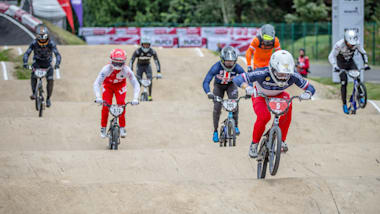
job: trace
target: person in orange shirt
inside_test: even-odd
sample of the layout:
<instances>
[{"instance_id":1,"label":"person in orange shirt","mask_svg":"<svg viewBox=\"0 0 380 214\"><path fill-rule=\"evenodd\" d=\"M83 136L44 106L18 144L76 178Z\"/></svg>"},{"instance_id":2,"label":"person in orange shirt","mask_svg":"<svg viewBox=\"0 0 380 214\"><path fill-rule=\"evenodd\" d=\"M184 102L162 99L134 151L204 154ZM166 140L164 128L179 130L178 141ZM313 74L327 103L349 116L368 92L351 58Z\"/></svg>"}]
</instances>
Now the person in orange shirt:
<instances>
[{"instance_id":1,"label":"person in orange shirt","mask_svg":"<svg viewBox=\"0 0 380 214\"><path fill-rule=\"evenodd\" d=\"M264 24L260 29L259 35L254 38L250 45L250 46L246 52L246 58L248 69L248 73L258 68L265 67L269 66L269 61L273 51L281 50L279 39L275 35L275 30L273 26L269 24ZM254 66L251 65L252 57L253 53L253 60Z\"/></svg>"}]
</instances>

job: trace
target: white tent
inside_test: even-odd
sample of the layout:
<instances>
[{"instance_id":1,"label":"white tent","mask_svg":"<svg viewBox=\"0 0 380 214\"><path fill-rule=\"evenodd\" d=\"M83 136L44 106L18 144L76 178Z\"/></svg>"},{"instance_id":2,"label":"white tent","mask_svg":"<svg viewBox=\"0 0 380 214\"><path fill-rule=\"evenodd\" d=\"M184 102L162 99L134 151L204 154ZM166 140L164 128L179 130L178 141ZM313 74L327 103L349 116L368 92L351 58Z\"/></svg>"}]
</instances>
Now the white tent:
<instances>
[{"instance_id":1,"label":"white tent","mask_svg":"<svg viewBox=\"0 0 380 214\"><path fill-rule=\"evenodd\" d=\"M64 29L66 28L66 15L59 3L55 0L23 0L21 4L21 8L29 12L33 15L39 18L45 19L51 22L55 25L60 27Z\"/></svg>"}]
</instances>

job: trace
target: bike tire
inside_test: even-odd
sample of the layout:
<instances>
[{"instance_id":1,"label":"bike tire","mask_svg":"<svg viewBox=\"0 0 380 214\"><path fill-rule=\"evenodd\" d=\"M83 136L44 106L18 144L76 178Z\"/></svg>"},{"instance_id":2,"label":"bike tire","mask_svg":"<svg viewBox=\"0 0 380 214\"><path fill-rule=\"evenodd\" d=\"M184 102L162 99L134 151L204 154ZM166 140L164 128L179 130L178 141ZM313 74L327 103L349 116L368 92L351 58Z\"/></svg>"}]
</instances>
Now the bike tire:
<instances>
[{"instance_id":1,"label":"bike tire","mask_svg":"<svg viewBox=\"0 0 380 214\"><path fill-rule=\"evenodd\" d=\"M264 138L261 142L259 152L258 152L263 158L262 160L258 160L257 167L257 179L265 179L266 175L266 173L268 162L268 155L266 147L266 141Z\"/></svg>"},{"instance_id":2,"label":"bike tire","mask_svg":"<svg viewBox=\"0 0 380 214\"><path fill-rule=\"evenodd\" d=\"M229 146L235 146L236 142L236 136L235 123L234 119L230 119L230 121L229 119L227 123L228 131L228 136Z\"/></svg>"},{"instance_id":3,"label":"bike tire","mask_svg":"<svg viewBox=\"0 0 380 214\"><path fill-rule=\"evenodd\" d=\"M281 131L279 127L272 127L273 131L272 140L271 138L272 142L271 144L272 146L271 150L274 152L270 152L269 157L269 167L270 173L272 176L276 175L277 172L279 167L281 154L282 135Z\"/></svg>"},{"instance_id":4,"label":"bike tire","mask_svg":"<svg viewBox=\"0 0 380 214\"><path fill-rule=\"evenodd\" d=\"M358 105L359 107L364 109L366 107L367 103L367 91L365 86L364 83L360 82L359 86L358 86L361 90L364 96L364 103L360 103L360 97L358 96L359 99L358 100L359 105ZM357 93L359 94L359 89Z\"/></svg>"},{"instance_id":5,"label":"bike tire","mask_svg":"<svg viewBox=\"0 0 380 214\"><path fill-rule=\"evenodd\" d=\"M112 144L113 150L118 150L119 138L119 127L113 127L112 134Z\"/></svg>"},{"instance_id":6,"label":"bike tire","mask_svg":"<svg viewBox=\"0 0 380 214\"><path fill-rule=\"evenodd\" d=\"M139 99L143 102L144 102L148 101L148 97L147 93L143 92L141 95L141 99Z\"/></svg>"},{"instance_id":7,"label":"bike tire","mask_svg":"<svg viewBox=\"0 0 380 214\"><path fill-rule=\"evenodd\" d=\"M41 91L40 90L38 95L39 103L39 117L42 117L43 115L43 103L44 99Z\"/></svg>"}]
</instances>

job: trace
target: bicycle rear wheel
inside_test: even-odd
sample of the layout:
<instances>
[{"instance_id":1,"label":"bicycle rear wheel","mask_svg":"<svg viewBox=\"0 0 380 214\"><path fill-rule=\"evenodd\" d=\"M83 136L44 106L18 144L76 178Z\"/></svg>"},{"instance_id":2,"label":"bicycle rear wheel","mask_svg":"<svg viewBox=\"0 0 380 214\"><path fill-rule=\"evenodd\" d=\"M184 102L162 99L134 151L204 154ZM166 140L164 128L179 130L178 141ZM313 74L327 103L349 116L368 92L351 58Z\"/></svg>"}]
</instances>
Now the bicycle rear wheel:
<instances>
[{"instance_id":1,"label":"bicycle rear wheel","mask_svg":"<svg viewBox=\"0 0 380 214\"><path fill-rule=\"evenodd\" d=\"M271 148L269 152L269 168L271 176L276 175L280 162L281 153L282 135L280 128L276 126L277 127L272 127L273 131L272 132L271 144Z\"/></svg>"},{"instance_id":2,"label":"bicycle rear wheel","mask_svg":"<svg viewBox=\"0 0 380 214\"><path fill-rule=\"evenodd\" d=\"M359 89L357 93L358 93L358 100L357 98L359 105L360 108L365 108L367 103L367 91L365 86L364 83L361 82L358 87L358 89ZM364 98L364 103L360 102L360 98Z\"/></svg>"}]
</instances>

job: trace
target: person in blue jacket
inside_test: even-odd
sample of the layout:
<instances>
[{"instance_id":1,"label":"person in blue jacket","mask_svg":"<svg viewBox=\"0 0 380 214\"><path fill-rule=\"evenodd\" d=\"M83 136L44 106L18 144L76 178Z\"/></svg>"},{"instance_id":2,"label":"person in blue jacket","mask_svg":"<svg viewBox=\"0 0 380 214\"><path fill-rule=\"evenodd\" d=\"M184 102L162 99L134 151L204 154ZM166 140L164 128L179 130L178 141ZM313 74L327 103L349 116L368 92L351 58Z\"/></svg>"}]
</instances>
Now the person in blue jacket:
<instances>
[{"instance_id":1,"label":"person in blue jacket","mask_svg":"<svg viewBox=\"0 0 380 214\"><path fill-rule=\"evenodd\" d=\"M295 72L295 65L293 57L287 50L280 50L272 54L268 67L259 68L252 72L240 75L233 79L233 82L238 86L246 90L247 95L256 95L256 92L263 94L269 97L273 97L285 99L289 99L290 95L285 90L293 84L304 90L304 93L300 95L300 98L304 100L310 99L315 92L315 88L297 72ZM268 109L264 98L260 96L252 96L253 108L257 117L253 130L252 139L249 152L249 156L252 158L256 158L258 154L257 152L258 144L265 130L266 124L271 120L271 115ZM282 149L286 152L289 148L285 142L291 121L292 113L292 107L290 103L289 111L280 117L279 126L282 133ZM252 87L250 83L252 83L256 81L256 86Z\"/></svg>"},{"instance_id":2,"label":"person in blue jacket","mask_svg":"<svg viewBox=\"0 0 380 214\"><path fill-rule=\"evenodd\" d=\"M222 49L220 57L221 59L220 61L214 64L208 72L203 82L203 88L209 99L214 99L214 95L223 98L226 91L229 99L238 99L238 89L232 81L233 78L239 74L244 73L244 69L236 63L238 57L234 47L228 46ZM219 142L218 129L219 118L221 113L221 103L217 102L214 102L213 119L214 130L213 135L213 140L215 143ZM236 122L236 135L240 134L238 127L238 108L233 114L234 119ZM214 85L213 92L210 91L210 83L214 77Z\"/></svg>"}]
</instances>

